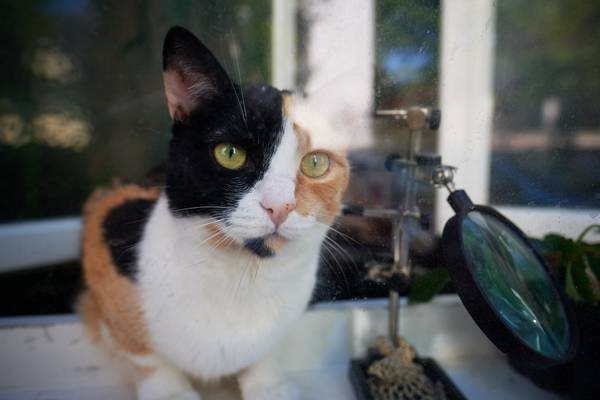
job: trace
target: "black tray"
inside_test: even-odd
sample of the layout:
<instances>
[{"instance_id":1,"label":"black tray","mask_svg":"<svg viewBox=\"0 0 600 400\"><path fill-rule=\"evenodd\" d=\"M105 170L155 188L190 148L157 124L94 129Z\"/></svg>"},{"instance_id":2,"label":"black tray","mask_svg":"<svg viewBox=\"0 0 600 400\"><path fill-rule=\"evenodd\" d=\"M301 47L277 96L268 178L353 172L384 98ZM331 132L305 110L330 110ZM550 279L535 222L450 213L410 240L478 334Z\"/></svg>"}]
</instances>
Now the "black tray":
<instances>
[{"instance_id":1,"label":"black tray","mask_svg":"<svg viewBox=\"0 0 600 400\"><path fill-rule=\"evenodd\" d=\"M467 400L465 397L437 363L432 358L418 358L415 362L423 366L425 374L434 382L439 381L443 384L446 396L448 400ZM367 371L368 367L373 360L369 361L362 359L355 359L350 361L349 375L357 400L373 400L367 381Z\"/></svg>"}]
</instances>

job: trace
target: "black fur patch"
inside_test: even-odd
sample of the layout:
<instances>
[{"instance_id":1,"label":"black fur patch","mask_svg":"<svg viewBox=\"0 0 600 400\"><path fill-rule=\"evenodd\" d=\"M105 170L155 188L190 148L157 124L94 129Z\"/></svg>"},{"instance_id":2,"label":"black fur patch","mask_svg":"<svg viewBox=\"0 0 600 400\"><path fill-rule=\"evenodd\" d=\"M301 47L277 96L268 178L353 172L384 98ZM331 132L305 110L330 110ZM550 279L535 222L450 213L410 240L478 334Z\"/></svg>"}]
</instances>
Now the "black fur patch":
<instances>
[{"instance_id":1,"label":"black fur patch","mask_svg":"<svg viewBox=\"0 0 600 400\"><path fill-rule=\"evenodd\" d=\"M171 212L177 216L198 215L225 216L236 207L238 202L265 174L283 133L283 97L281 91L266 85L252 86L243 88L232 81L207 48L189 32L177 27L170 30L165 41L163 52L165 70L176 72L192 83L196 80L210 83L212 90L199 93L198 107L181 121L176 121L172 128L173 135L170 143L166 179L166 192ZM222 167L215 160L213 152L216 145L223 142L237 144L247 151L247 163L239 170L229 170Z\"/></svg>"},{"instance_id":2,"label":"black fur patch","mask_svg":"<svg viewBox=\"0 0 600 400\"><path fill-rule=\"evenodd\" d=\"M119 272L135 282L137 270L137 247L142 237L143 229L155 203L153 200L133 200L111 210L103 224L103 230L104 238L110 249L112 259Z\"/></svg>"},{"instance_id":3,"label":"black fur patch","mask_svg":"<svg viewBox=\"0 0 600 400\"><path fill-rule=\"evenodd\" d=\"M274 256L274 252L268 246L267 247L263 238L252 239L246 240L245 244L244 244L246 248L256 255L262 258Z\"/></svg>"}]
</instances>

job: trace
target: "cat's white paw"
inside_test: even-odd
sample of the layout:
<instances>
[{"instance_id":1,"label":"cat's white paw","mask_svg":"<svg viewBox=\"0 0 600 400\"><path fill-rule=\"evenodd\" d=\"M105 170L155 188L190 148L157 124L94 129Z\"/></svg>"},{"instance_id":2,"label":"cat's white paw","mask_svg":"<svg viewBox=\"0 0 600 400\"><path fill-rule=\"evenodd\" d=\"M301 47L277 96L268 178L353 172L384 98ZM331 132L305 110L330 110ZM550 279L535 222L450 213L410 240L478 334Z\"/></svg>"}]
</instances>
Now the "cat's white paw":
<instances>
[{"instance_id":1,"label":"cat's white paw","mask_svg":"<svg viewBox=\"0 0 600 400\"><path fill-rule=\"evenodd\" d=\"M149 397L145 396L143 397L139 396L137 400L202 400L201 396L196 392L191 390L189 391L182 392L166 395L160 395L156 397Z\"/></svg>"},{"instance_id":2,"label":"cat's white paw","mask_svg":"<svg viewBox=\"0 0 600 400\"><path fill-rule=\"evenodd\" d=\"M288 382L283 382L273 386L263 387L256 387L250 390L243 391L243 400L299 400L300 396L299 391L295 384Z\"/></svg>"},{"instance_id":3,"label":"cat's white paw","mask_svg":"<svg viewBox=\"0 0 600 400\"><path fill-rule=\"evenodd\" d=\"M169 397L169 400L201 400L201 396L196 392L192 391L187 391L185 392L176 394L171 397Z\"/></svg>"}]
</instances>

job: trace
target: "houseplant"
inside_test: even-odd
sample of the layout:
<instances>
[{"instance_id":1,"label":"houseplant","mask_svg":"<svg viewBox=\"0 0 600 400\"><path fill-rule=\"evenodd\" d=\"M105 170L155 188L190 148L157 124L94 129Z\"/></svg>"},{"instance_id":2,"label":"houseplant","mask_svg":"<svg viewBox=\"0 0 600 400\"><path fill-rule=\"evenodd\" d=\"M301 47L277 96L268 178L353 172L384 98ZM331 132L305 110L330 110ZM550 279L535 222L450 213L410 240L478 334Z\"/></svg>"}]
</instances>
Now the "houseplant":
<instances>
[{"instance_id":1,"label":"houseplant","mask_svg":"<svg viewBox=\"0 0 600 400\"><path fill-rule=\"evenodd\" d=\"M542 369L535 368L512 359L510 361L514 368L540 386L546 389L572 394L575 399L596 399L600 390L600 241L592 242L594 233L600 234L600 224L594 224L585 228L575 240L556 234L547 234L541 239L529 239L547 261L552 273L565 290L574 310L579 333L579 348L573 361L569 363ZM425 272L413 280L408 297L414 302L427 302L447 284L449 278L446 270L436 269Z\"/></svg>"},{"instance_id":2,"label":"houseplant","mask_svg":"<svg viewBox=\"0 0 600 400\"><path fill-rule=\"evenodd\" d=\"M532 240L547 260L551 270L557 279L563 286L573 306L579 331L579 348L573 362L540 370L525 366L511 360L512 365L520 372L528 377L535 383L544 388L572 394L576 399L596 399L600 391L600 242L587 241L593 234L600 235L600 224L593 224L584 229L575 240L556 234L547 234L541 239Z\"/></svg>"}]
</instances>

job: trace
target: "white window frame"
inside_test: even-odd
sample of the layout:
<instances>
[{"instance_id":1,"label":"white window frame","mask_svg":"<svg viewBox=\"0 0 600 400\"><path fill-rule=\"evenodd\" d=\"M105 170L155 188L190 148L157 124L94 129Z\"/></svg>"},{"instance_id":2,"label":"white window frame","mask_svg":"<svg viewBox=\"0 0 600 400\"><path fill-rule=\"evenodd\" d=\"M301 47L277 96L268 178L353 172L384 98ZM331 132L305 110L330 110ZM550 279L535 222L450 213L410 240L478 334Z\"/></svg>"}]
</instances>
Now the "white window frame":
<instances>
[{"instance_id":1,"label":"white window frame","mask_svg":"<svg viewBox=\"0 0 600 400\"><path fill-rule=\"evenodd\" d=\"M76 260L80 252L80 241L81 221L79 216L4 224L0 224L0 273Z\"/></svg>"},{"instance_id":2,"label":"white window frame","mask_svg":"<svg viewBox=\"0 0 600 400\"><path fill-rule=\"evenodd\" d=\"M443 115L438 144L438 150L444 162L459 168L455 181L458 187L465 189L475 203L489 204L491 142L493 131L494 94L493 77L494 79L496 0L443 0L442 5L441 54L440 73L440 107ZM526 234L538 237L550 232L560 233L575 238L587 225L600 222L600 209L575 210L556 207L552 208L521 206L496 206L492 205L523 229ZM437 198L437 232L452 215L452 211L446 202L444 194Z\"/></svg>"}]
</instances>

